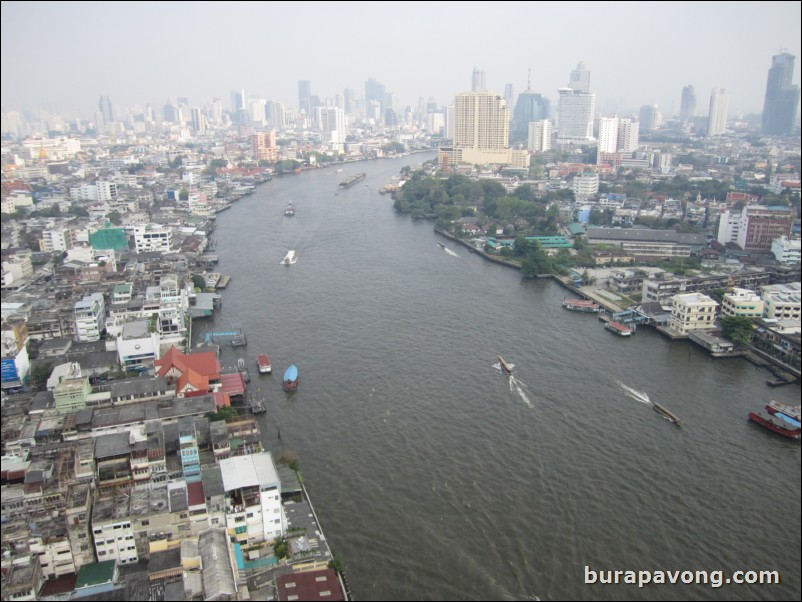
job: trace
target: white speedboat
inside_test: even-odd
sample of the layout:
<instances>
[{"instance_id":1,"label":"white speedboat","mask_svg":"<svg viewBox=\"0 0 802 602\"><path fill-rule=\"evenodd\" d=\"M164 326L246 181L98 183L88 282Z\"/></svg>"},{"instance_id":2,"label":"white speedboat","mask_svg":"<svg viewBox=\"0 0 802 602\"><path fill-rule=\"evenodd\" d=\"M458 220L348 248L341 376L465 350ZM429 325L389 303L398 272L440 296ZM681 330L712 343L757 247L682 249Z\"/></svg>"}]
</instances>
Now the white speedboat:
<instances>
[{"instance_id":1,"label":"white speedboat","mask_svg":"<svg viewBox=\"0 0 802 602\"><path fill-rule=\"evenodd\" d=\"M297 260L297 256L294 250L289 250L287 254L281 263L285 265L291 265L295 264Z\"/></svg>"}]
</instances>

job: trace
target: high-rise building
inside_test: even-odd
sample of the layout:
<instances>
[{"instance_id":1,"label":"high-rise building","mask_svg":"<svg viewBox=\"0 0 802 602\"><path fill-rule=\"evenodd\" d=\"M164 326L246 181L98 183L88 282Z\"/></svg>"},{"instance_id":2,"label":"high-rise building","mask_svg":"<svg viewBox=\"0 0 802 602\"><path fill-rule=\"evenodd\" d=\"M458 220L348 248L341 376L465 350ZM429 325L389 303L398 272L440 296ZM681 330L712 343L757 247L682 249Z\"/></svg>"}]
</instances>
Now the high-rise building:
<instances>
[{"instance_id":1,"label":"high-rise building","mask_svg":"<svg viewBox=\"0 0 802 602\"><path fill-rule=\"evenodd\" d=\"M233 90L231 93L232 117L232 122L239 124L246 124L248 119L247 113L245 93L243 89L238 90Z\"/></svg>"},{"instance_id":2,"label":"high-rise building","mask_svg":"<svg viewBox=\"0 0 802 602\"><path fill-rule=\"evenodd\" d=\"M111 102L108 96L101 96L99 100L99 109L104 121L104 125L108 126L110 124L114 121L113 110Z\"/></svg>"},{"instance_id":3,"label":"high-rise building","mask_svg":"<svg viewBox=\"0 0 802 602\"><path fill-rule=\"evenodd\" d=\"M537 93L527 90L519 95L513 114L510 134L513 141L522 140L528 135L529 123L550 118L550 100Z\"/></svg>"},{"instance_id":4,"label":"high-rise building","mask_svg":"<svg viewBox=\"0 0 802 602\"><path fill-rule=\"evenodd\" d=\"M206 131L206 118L202 111L200 107L193 107L190 112L191 116L192 128L195 135L204 135Z\"/></svg>"},{"instance_id":5,"label":"high-rise building","mask_svg":"<svg viewBox=\"0 0 802 602\"><path fill-rule=\"evenodd\" d=\"M623 153L630 153L636 151L639 147L639 122L630 119L620 118L618 125L618 152Z\"/></svg>"},{"instance_id":6,"label":"high-rise building","mask_svg":"<svg viewBox=\"0 0 802 602\"><path fill-rule=\"evenodd\" d=\"M381 113L387 105L386 98L386 87L382 84L373 78L369 78L365 84L365 97L366 103L370 103L371 101L375 101L379 103L381 107Z\"/></svg>"},{"instance_id":7,"label":"high-rise building","mask_svg":"<svg viewBox=\"0 0 802 602\"><path fill-rule=\"evenodd\" d=\"M551 143L552 127L551 122L547 119L543 119L538 121L533 121L528 124L528 140L527 149L533 152L544 152L551 149Z\"/></svg>"},{"instance_id":8,"label":"high-rise building","mask_svg":"<svg viewBox=\"0 0 802 602\"><path fill-rule=\"evenodd\" d=\"M299 98L299 110L309 117L311 113L311 84L309 80L299 80L298 84Z\"/></svg>"},{"instance_id":9,"label":"high-rise building","mask_svg":"<svg viewBox=\"0 0 802 602\"><path fill-rule=\"evenodd\" d=\"M728 116L728 111L729 95L726 89L720 88L714 88L711 92L708 121L707 136L715 136L725 134Z\"/></svg>"},{"instance_id":10,"label":"high-rise building","mask_svg":"<svg viewBox=\"0 0 802 602\"><path fill-rule=\"evenodd\" d=\"M275 130L267 130L269 131L254 133L251 137L253 155L256 160L263 160L273 162L277 161L277 152L276 135Z\"/></svg>"},{"instance_id":11,"label":"high-rise building","mask_svg":"<svg viewBox=\"0 0 802 602\"><path fill-rule=\"evenodd\" d=\"M354 90L350 88L346 88L343 92L343 109L346 115L351 114L355 112L355 95Z\"/></svg>"},{"instance_id":12,"label":"high-rise building","mask_svg":"<svg viewBox=\"0 0 802 602\"><path fill-rule=\"evenodd\" d=\"M528 167L528 152L510 149L508 145L509 125L509 111L504 98L489 91L459 93L455 98L453 128L453 148L442 149L440 155L441 162L446 158L449 165L464 162L475 164L501 164L516 167Z\"/></svg>"},{"instance_id":13,"label":"high-rise building","mask_svg":"<svg viewBox=\"0 0 802 602\"><path fill-rule=\"evenodd\" d=\"M640 131L649 132L653 131L659 128L662 118L657 105L644 105L640 107L639 115Z\"/></svg>"},{"instance_id":14,"label":"high-rise building","mask_svg":"<svg viewBox=\"0 0 802 602\"><path fill-rule=\"evenodd\" d=\"M342 144L348 134L347 121L344 111L342 109L334 107L317 108L318 114L317 120L320 125L323 141L327 143L338 144Z\"/></svg>"},{"instance_id":15,"label":"high-rise building","mask_svg":"<svg viewBox=\"0 0 802 602\"><path fill-rule=\"evenodd\" d=\"M787 52L772 57L772 65L768 72L762 119L762 130L764 134L781 135L788 135L792 133L795 125L797 107L800 96L799 86L792 85L795 57Z\"/></svg>"},{"instance_id":16,"label":"high-rise building","mask_svg":"<svg viewBox=\"0 0 802 602\"><path fill-rule=\"evenodd\" d=\"M595 94L587 93L569 87L559 89L558 119L557 130L557 144L586 144L593 141L593 125L595 105Z\"/></svg>"},{"instance_id":17,"label":"high-rise building","mask_svg":"<svg viewBox=\"0 0 802 602\"><path fill-rule=\"evenodd\" d=\"M589 83L590 77L590 73L583 62L579 62L576 68L571 71L570 78L568 86L575 91L589 93L590 91Z\"/></svg>"},{"instance_id":18,"label":"high-rise building","mask_svg":"<svg viewBox=\"0 0 802 602\"><path fill-rule=\"evenodd\" d=\"M474 67L472 77L472 91L475 92L486 91L487 89L485 70L479 70Z\"/></svg>"},{"instance_id":19,"label":"high-rise building","mask_svg":"<svg viewBox=\"0 0 802 602\"><path fill-rule=\"evenodd\" d=\"M508 108L514 106L514 88L513 84L509 83L505 85L505 90L504 97Z\"/></svg>"},{"instance_id":20,"label":"high-rise building","mask_svg":"<svg viewBox=\"0 0 802 602\"><path fill-rule=\"evenodd\" d=\"M598 152L600 156L603 153L617 153L618 142L619 119L616 117L603 117L599 119L598 140Z\"/></svg>"},{"instance_id":21,"label":"high-rise building","mask_svg":"<svg viewBox=\"0 0 802 602\"><path fill-rule=\"evenodd\" d=\"M694 88L691 84L687 86L683 87L682 91L680 111L680 123L688 123L695 115L696 107L696 100Z\"/></svg>"}]
</instances>

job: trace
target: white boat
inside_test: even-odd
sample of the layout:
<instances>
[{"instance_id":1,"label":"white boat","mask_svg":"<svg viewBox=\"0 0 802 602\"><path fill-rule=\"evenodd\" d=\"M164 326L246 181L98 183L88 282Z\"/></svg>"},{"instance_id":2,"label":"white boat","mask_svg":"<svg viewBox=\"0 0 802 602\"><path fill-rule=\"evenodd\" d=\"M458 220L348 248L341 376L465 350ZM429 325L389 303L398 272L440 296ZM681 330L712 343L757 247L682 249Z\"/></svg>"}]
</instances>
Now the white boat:
<instances>
[{"instance_id":1,"label":"white boat","mask_svg":"<svg viewBox=\"0 0 802 602\"><path fill-rule=\"evenodd\" d=\"M281 263L285 265L291 265L295 264L297 260L297 256L294 250L289 250L287 254Z\"/></svg>"},{"instance_id":2,"label":"white boat","mask_svg":"<svg viewBox=\"0 0 802 602\"><path fill-rule=\"evenodd\" d=\"M294 208L291 201L290 201L287 207L284 212L284 216L291 217L295 215L295 213Z\"/></svg>"}]
</instances>

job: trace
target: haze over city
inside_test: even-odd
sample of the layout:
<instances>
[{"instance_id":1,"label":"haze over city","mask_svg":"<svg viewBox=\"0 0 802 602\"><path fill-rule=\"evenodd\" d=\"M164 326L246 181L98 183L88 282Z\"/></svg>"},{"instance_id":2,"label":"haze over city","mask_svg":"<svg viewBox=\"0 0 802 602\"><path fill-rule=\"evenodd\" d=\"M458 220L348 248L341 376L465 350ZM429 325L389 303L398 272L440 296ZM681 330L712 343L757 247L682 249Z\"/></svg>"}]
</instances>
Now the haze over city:
<instances>
[{"instance_id":1,"label":"haze over city","mask_svg":"<svg viewBox=\"0 0 802 602\"><path fill-rule=\"evenodd\" d=\"M456 93L470 90L472 69L484 70L488 89L503 95L505 84L513 84L516 95L525 90L531 69L531 89L554 100L578 62L583 61L591 72L590 87L597 95L596 113L629 112L644 104L657 104L666 117L678 111L682 87L689 84L697 89L697 113L706 115L710 89L721 86L730 92L730 114L761 113L771 57L783 51L800 58L800 2L739 2L609 3L561 2L470 4L459 10L448 2L292 2L288 3L64 2L2 2L2 109L44 108L69 115L90 116L96 111L99 96L108 96L116 107L157 106L181 96L197 107L219 96L227 107L230 90L243 89L248 97L258 97L298 106L298 80L309 80L313 94L328 99L350 87L361 97L366 79L374 77L394 93L398 107L415 106L421 96L440 105L451 104ZM793 81L799 84L801 60L797 60Z\"/></svg>"}]
</instances>

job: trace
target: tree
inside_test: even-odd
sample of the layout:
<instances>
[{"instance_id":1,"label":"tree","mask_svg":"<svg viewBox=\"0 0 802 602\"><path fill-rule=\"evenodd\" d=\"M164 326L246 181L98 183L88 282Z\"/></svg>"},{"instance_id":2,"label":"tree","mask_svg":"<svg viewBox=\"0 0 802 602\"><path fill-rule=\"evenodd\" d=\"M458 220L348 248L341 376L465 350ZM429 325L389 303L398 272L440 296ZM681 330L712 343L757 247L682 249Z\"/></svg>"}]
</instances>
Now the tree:
<instances>
[{"instance_id":1,"label":"tree","mask_svg":"<svg viewBox=\"0 0 802 602\"><path fill-rule=\"evenodd\" d=\"M49 379L53 367L51 362L41 364L37 364L32 367L30 376L32 385L35 390L44 390L48 377Z\"/></svg>"},{"instance_id":2,"label":"tree","mask_svg":"<svg viewBox=\"0 0 802 602\"><path fill-rule=\"evenodd\" d=\"M238 417L239 413L235 408L228 406L223 406L215 413L208 412L205 416L210 422L215 421L225 420L227 422L232 420Z\"/></svg>"},{"instance_id":3,"label":"tree","mask_svg":"<svg viewBox=\"0 0 802 602\"><path fill-rule=\"evenodd\" d=\"M723 334L737 345L747 347L751 343L753 336L753 323L751 319L743 316L721 316L719 322Z\"/></svg>"},{"instance_id":4,"label":"tree","mask_svg":"<svg viewBox=\"0 0 802 602\"><path fill-rule=\"evenodd\" d=\"M343 574L344 570L344 564L341 557L337 554L335 554L328 564L328 568L334 570L339 574Z\"/></svg>"},{"instance_id":5,"label":"tree","mask_svg":"<svg viewBox=\"0 0 802 602\"><path fill-rule=\"evenodd\" d=\"M203 292L206 288L206 282L204 277L198 274L193 274L192 277L193 287Z\"/></svg>"},{"instance_id":6,"label":"tree","mask_svg":"<svg viewBox=\"0 0 802 602\"><path fill-rule=\"evenodd\" d=\"M118 226L122 224L122 219L121 215L118 211L112 210L106 215L111 223Z\"/></svg>"}]
</instances>

